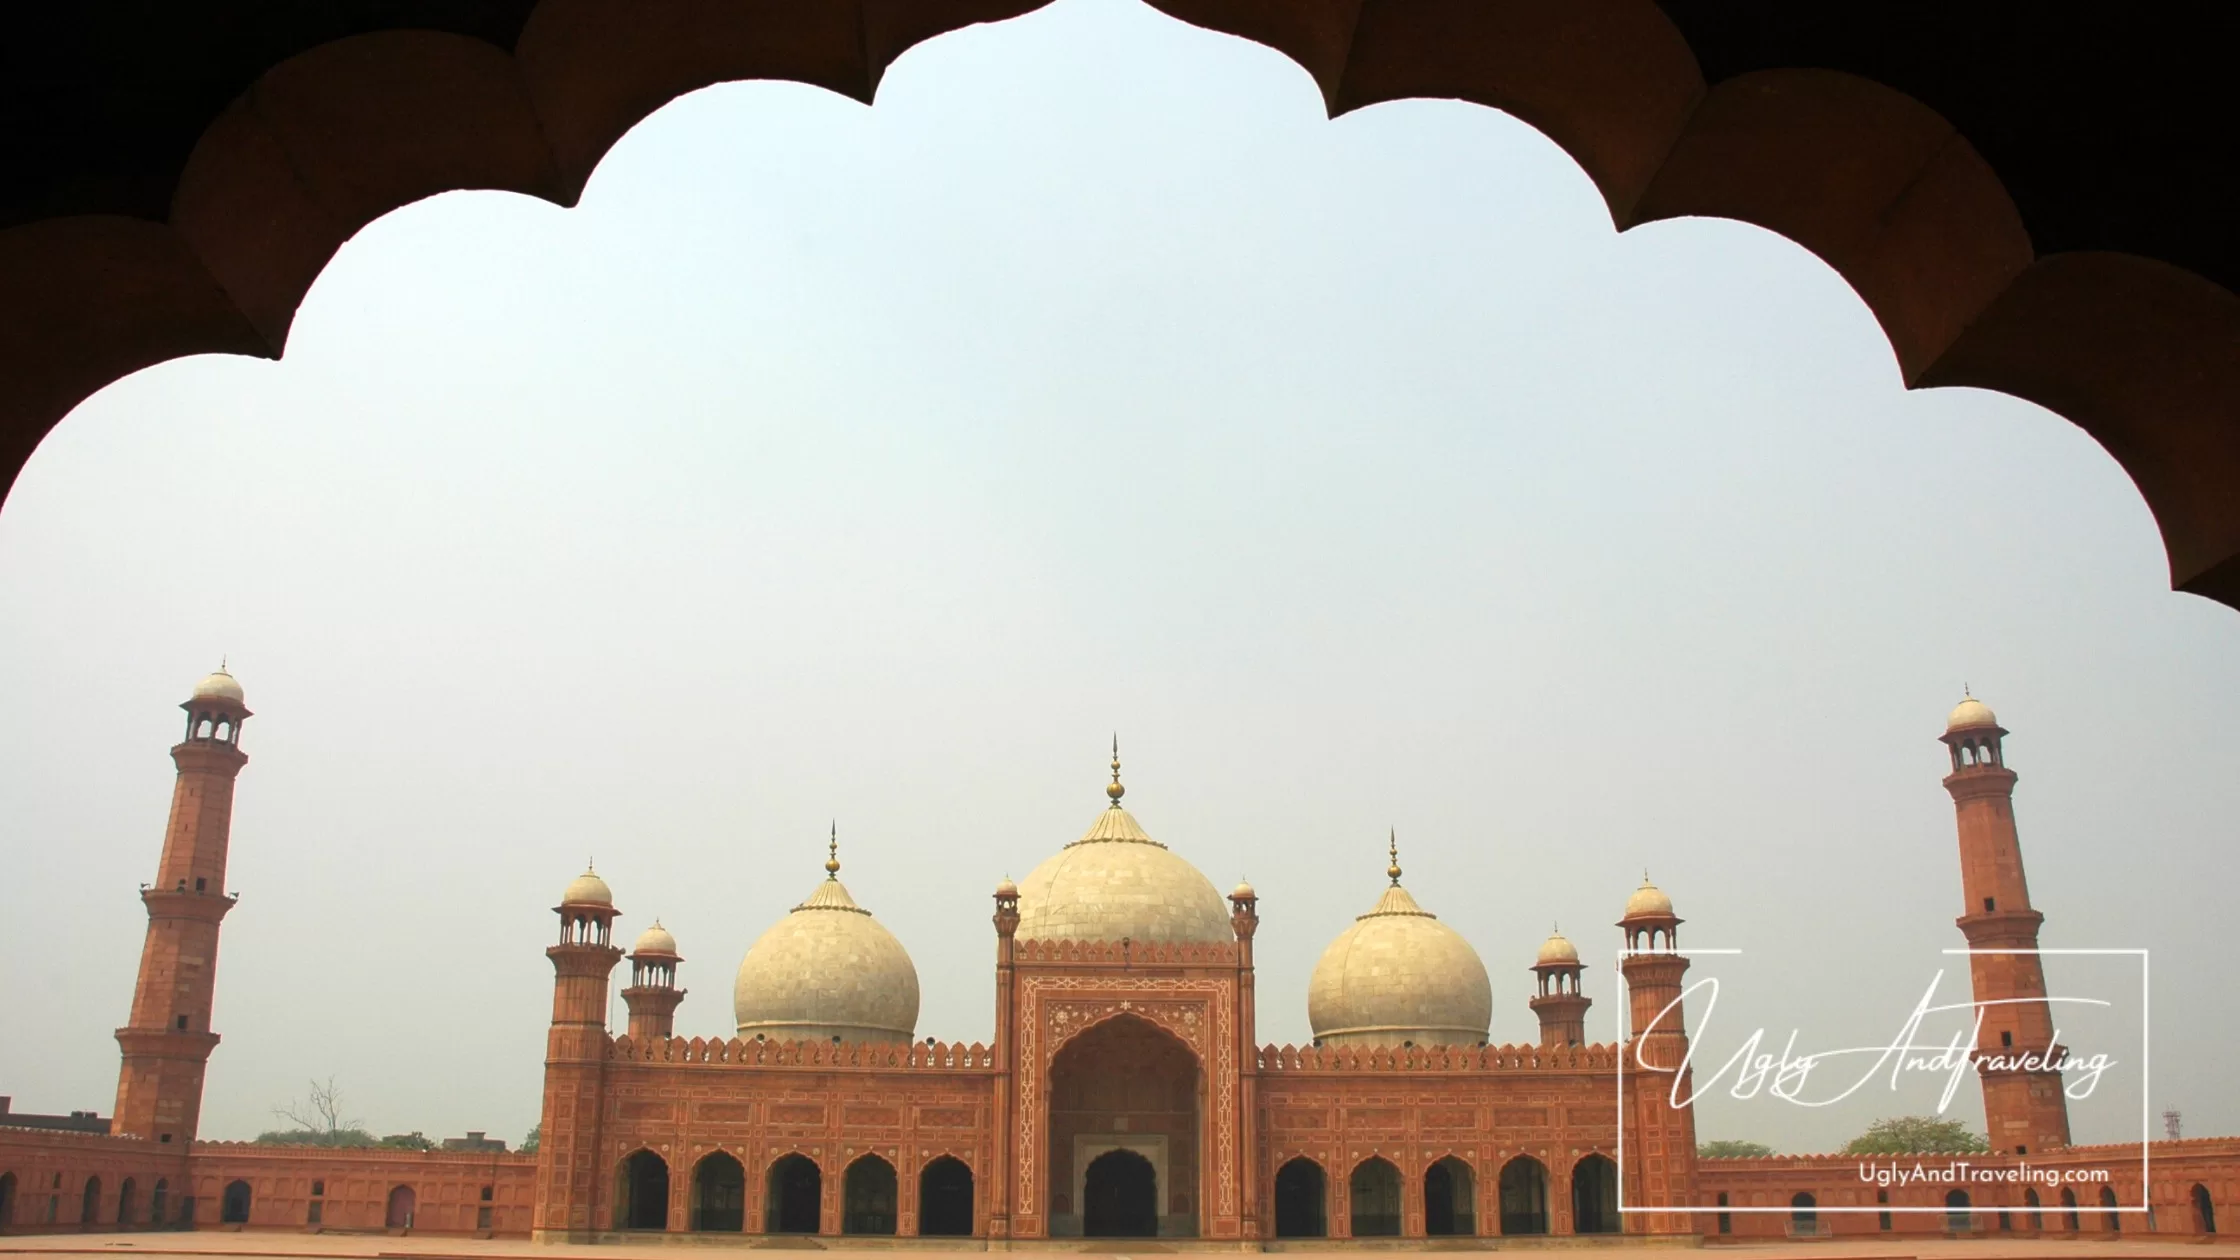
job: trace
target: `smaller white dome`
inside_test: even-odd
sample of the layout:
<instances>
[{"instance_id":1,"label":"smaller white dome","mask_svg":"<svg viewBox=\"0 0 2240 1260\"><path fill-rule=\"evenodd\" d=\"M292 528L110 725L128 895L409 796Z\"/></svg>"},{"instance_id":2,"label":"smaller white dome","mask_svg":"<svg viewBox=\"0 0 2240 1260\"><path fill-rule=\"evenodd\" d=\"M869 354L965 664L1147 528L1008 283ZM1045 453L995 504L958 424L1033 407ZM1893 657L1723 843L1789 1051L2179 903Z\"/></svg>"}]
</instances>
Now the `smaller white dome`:
<instances>
[{"instance_id":1,"label":"smaller white dome","mask_svg":"<svg viewBox=\"0 0 2240 1260\"><path fill-rule=\"evenodd\" d=\"M640 935L633 947L633 954L678 956L677 944L674 937L657 920Z\"/></svg>"},{"instance_id":2,"label":"smaller white dome","mask_svg":"<svg viewBox=\"0 0 2240 1260\"><path fill-rule=\"evenodd\" d=\"M1980 700L1967 696L1948 715L1947 732L1971 728L1996 727L1997 720L1992 710Z\"/></svg>"},{"instance_id":3,"label":"smaller white dome","mask_svg":"<svg viewBox=\"0 0 2240 1260\"><path fill-rule=\"evenodd\" d=\"M1005 876L997 886L995 895L999 897L1015 898L1019 896L1019 886L1009 876Z\"/></svg>"},{"instance_id":4,"label":"smaller white dome","mask_svg":"<svg viewBox=\"0 0 2240 1260\"><path fill-rule=\"evenodd\" d=\"M1674 914L1673 904L1669 896L1652 884L1645 874L1642 884L1629 898L1626 904L1624 917L1628 919L1641 916L1670 916Z\"/></svg>"},{"instance_id":5,"label":"smaller white dome","mask_svg":"<svg viewBox=\"0 0 2240 1260\"><path fill-rule=\"evenodd\" d=\"M610 887L588 867L586 871L568 885L562 896L562 904L586 904L611 906L613 902Z\"/></svg>"},{"instance_id":6,"label":"smaller white dome","mask_svg":"<svg viewBox=\"0 0 2240 1260\"><path fill-rule=\"evenodd\" d=\"M194 699L213 698L222 698L238 703L245 703L245 696L242 687L232 675L222 668L208 675L196 684L192 694Z\"/></svg>"},{"instance_id":7,"label":"smaller white dome","mask_svg":"<svg viewBox=\"0 0 2240 1260\"><path fill-rule=\"evenodd\" d=\"M1580 960L1576 947L1558 932L1552 932L1550 937L1541 946L1536 959L1537 964L1575 964Z\"/></svg>"},{"instance_id":8,"label":"smaller white dome","mask_svg":"<svg viewBox=\"0 0 2240 1260\"><path fill-rule=\"evenodd\" d=\"M1235 901L1256 900L1256 892L1249 882L1241 879L1229 895L1231 900Z\"/></svg>"}]
</instances>

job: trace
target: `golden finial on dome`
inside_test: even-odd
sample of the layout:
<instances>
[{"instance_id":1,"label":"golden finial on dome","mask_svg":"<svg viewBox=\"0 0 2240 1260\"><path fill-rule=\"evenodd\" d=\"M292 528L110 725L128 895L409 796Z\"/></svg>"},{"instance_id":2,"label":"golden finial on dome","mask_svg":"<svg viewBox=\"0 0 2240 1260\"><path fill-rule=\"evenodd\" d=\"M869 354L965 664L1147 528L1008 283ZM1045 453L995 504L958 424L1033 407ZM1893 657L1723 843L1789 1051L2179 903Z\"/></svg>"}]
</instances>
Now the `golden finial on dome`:
<instances>
[{"instance_id":1,"label":"golden finial on dome","mask_svg":"<svg viewBox=\"0 0 2240 1260\"><path fill-rule=\"evenodd\" d=\"M837 873L840 867L836 854L837 849L836 820L833 820L828 841L828 859L825 865L829 880L837 881Z\"/></svg>"},{"instance_id":2,"label":"golden finial on dome","mask_svg":"<svg viewBox=\"0 0 2240 1260\"><path fill-rule=\"evenodd\" d=\"M1397 859L1396 828L1388 831L1388 866L1387 873L1392 885L1398 887L1402 871Z\"/></svg>"},{"instance_id":3,"label":"golden finial on dome","mask_svg":"<svg viewBox=\"0 0 2240 1260\"><path fill-rule=\"evenodd\" d=\"M1115 731L1112 744L1112 759L1111 763L1112 779L1106 790L1111 803L1110 809L1122 809L1120 802L1126 791L1120 780L1121 765L1117 747L1117 736Z\"/></svg>"}]
</instances>

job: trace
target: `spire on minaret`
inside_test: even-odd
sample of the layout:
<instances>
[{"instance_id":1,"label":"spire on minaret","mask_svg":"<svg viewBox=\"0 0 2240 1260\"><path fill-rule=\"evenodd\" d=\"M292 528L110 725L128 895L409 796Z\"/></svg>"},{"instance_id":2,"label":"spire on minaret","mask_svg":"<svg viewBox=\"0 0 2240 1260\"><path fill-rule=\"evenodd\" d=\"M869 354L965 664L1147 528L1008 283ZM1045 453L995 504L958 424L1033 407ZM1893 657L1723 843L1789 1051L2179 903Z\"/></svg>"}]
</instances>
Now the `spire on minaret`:
<instances>
[{"instance_id":1,"label":"spire on minaret","mask_svg":"<svg viewBox=\"0 0 2240 1260\"><path fill-rule=\"evenodd\" d=\"M828 858L824 868L827 872L829 880L836 882L840 864L837 859L837 831L836 819L832 821L828 844Z\"/></svg>"},{"instance_id":2,"label":"spire on minaret","mask_svg":"<svg viewBox=\"0 0 2240 1260\"><path fill-rule=\"evenodd\" d=\"M1387 874L1392 886L1398 887L1403 873L1397 859L1396 828L1388 828L1388 863Z\"/></svg>"},{"instance_id":3,"label":"spire on minaret","mask_svg":"<svg viewBox=\"0 0 2240 1260\"><path fill-rule=\"evenodd\" d=\"M1125 789L1121 782L1120 774L1121 766L1117 745L1116 731L1113 736L1111 769L1112 779L1106 790L1111 803L1110 808L1121 809L1121 799L1125 793Z\"/></svg>"}]
</instances>

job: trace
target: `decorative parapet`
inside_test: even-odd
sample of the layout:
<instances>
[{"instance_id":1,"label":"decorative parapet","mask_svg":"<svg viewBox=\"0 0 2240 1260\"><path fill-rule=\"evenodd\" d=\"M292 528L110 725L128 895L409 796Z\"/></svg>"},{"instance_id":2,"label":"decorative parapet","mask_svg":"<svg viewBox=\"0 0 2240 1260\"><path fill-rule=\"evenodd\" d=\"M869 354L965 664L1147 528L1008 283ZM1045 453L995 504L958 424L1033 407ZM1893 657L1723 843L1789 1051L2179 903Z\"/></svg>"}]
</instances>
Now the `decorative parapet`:
<instances>
[{"instance_id":1,"label":"decorative parapet","mask_svg":"<svg viewBox=\"0 0 2240 1260\"><path fill-rule=\"evenodd\" d=\"M196 1157L232 1157L270 1155L296 1159L306 1152L315 1152L323 1159L331 1158L335 1162L392 1162L400 1159L436 1163L457 1163L486 1168L495 1165L517 1165L525 1169L534 1169L538 1158L535 1152L482 1152L431 1150L424 1151L401 1147L367 1146L328 1146L312 1144L196 1140L190 1148Z\"/></svg>"},{"instance_id":2,"label":"decorative parapet","mask_svg":"<svg viewBox=\"0 0 2240 1260\"><path fill-rule=\"evenodd\" d=\"M1532 1044L1467 1047L1264 1046L1257 1053L1257 1068L1263 1074L1281 1072L1392 1072L1459 1073L1503 1071L1612 1071L1618 1067L1620 1047L1612 1043L1549 1047Z\"/></svg>"},{"instance_id":3,"label":"decorative parapet","mask_svg":"<svg viewBox=\"0 0 2240 1260\"><path fill-rule=\"evenodd\" d=\"M1045 940L1019 939L1015 945L1015 962L1022 965L1035 964L1100 965L1127 967L1212 966L1231 967L1238 965L1239 957L1236 941L1200 942L1165 942Z\"/></svg>"},{"instance_id":4,"label":"decorative parapet","mask_svg":"<svg viewBox=\"0 0 2240 1260\"><path fill-rule=\"evenodd\" d=\"M625 1035L610 1039L606 1056L609 1061L754 1067L921 1071L985 1073L996 1068L994 1048L978 1043L895 1043L803 1041L775 1041L759 1039L656 1038L637 1041Z\"/></svg>"}]
</instances>

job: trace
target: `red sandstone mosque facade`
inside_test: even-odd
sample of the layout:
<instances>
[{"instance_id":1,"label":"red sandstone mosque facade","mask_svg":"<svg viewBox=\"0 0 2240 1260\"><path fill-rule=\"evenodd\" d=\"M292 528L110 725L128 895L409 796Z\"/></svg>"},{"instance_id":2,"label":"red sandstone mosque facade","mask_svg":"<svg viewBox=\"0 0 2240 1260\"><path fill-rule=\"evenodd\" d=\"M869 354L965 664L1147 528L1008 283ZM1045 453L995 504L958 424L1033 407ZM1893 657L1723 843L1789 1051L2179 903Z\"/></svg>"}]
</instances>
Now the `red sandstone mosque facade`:
<instances>
[{"instance_id":1,"label":"red sandstone mosque facade","mask_svg":"<svg viewBox=\"0 0 2240 1260\"><path fill-rule=\"evenodd\" d=\"M939 1236L993 1248L1083 1237L1158 1237L1250 1249L1301 1239L1527 1239L1581 1235L1680 1242L1765 1235L2214 1233L2240 1197L2240 1139L2115 1146L2071 1146L2061 1074L2030 1062L2059 1056L2035 954L1973 954L1974 996L1990 1006L1978 1050L2023 1066L1980 1073L1993 1154L1964 1157L1973 1178L1879 1190L1843 1155L1699 1160L1691 1110L1668 1103L1688 1045L1675 1016L1687 969L1671 899L1644 879L1619 919L1629 1009L1619 1043L1587 1044L1577 948L1552 935L1534 960L1536 1044L1489 1045L1492 987L1477 953L1406 890L1395 851L1381 895L1325 952L1309 986L1310 1046L1263 1046L1255 1035L1257 893L1242 883L1225 896L1123 809L1119 761L1093 825L1022 881L992 891L997 1015L991 1040L964 1045L917 1038L918 979L906 949L841 884L836 852L811 894L751 947L734 980L735 1037L674 1037L682 954L658 922L620 949L614 892L589 870L560 896L540 1147L535 1154L282 1147L197 1140L220 926L235 902L224 886L232 798L248 711L239 683L221 670L195 687L157 879L142 890L149 925L122 1053L114 1118L26 1128L0 1107L0 1231L187 1228L388 1229L586 1241L663 1233ZM1957 924L1974 950L2034 950L2041 916L2028 902L2000 726L1989 708L1969 698L1946 721L1966 909ZM608 1032L615 971L627 957L626 1032ZM2056 1180L1981 1178L2025 1167Z\"/></svg>"}]
</instances>

